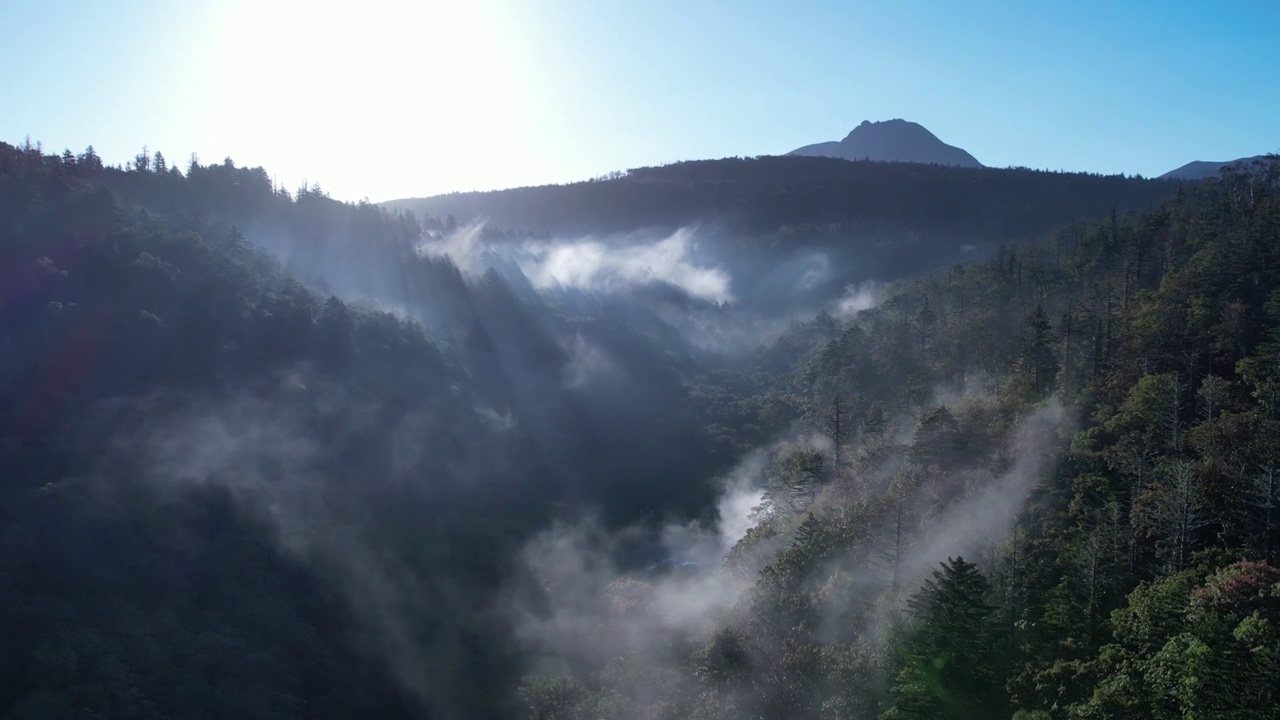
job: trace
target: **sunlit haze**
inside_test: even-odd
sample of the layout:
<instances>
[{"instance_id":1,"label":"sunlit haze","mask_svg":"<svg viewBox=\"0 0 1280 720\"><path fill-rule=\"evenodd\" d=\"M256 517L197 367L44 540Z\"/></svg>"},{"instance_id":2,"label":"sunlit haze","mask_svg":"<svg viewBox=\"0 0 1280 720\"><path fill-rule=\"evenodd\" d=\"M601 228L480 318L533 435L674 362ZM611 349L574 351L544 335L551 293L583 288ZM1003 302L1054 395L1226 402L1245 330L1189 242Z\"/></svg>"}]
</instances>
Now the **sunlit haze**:
<instances>
[{"instance_id":1,"label":"sunlit haze","mask_svg":"<svg viewBox=\"0 0 1280 720\"><path fill-rule=\"evenodd\" d=\"M937 3L641 3L370 0L358 3L266 2L113 3L19 0L0 7L6 38L0 56L8 70L0 81L0 139L13 143L30 136L51 151L93 145L108 163L124 163L146 145L183 165L192 151L205 163L231 156L239 165L262 165L290 189L310 180L341 200L370 200L583 179L615 170L694 158L782 153L804 144L840 138L861 120L901 117L918 122L987 164L1156 175L1195 159L1219 160L1280 150L1279 44L1270 36L1280 24L1280 6L1267 2L1176 7L1163 3L1074 3L1049 9L997 2L943 6Z\"/></svg>"}]
</instances>

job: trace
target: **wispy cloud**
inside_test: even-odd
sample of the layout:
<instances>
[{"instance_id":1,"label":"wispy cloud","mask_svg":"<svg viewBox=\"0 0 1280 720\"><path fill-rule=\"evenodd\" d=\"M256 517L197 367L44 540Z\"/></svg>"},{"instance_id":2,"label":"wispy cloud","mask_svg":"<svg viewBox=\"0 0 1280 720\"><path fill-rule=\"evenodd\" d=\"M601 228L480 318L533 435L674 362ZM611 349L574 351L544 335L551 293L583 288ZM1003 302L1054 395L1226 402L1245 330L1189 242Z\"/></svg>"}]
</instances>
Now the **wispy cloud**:
<instances>
[{"instance_id":1,"label":"wispy cloud","mask_svg":"<svg viewBox=\"0 0 1280 720\"><path fill-rule=\"evenodd\" d=\"M860 312L872 309L882 302L885 292L884 284L873 280L869 280L857 284L847 286L844 294L837 302L837 314L843 317L850 317Z\"/></svg>"},{"instance_id":2,"label":"wispy cloud","mask_svg":"<svg viewBox=\"0 0 1280 720\"><path fill-rule=\"evenodd\" d=\"M522 264L536 287L543 288L561 286L600 291L617 291L652 283L666 283L681 289L691 296L717 302L732 300L730 275L722 269L701 264L693 258L694 239L692 230L682 229L668 237L654 242L640 242L619 246L591 239L568 242L526 244L528 259Z\"/></svg>"},{"instance_id":3,"label":"wispy cloud","mask_svg":"<svg viewBox=\"0 0 1280 720\"><path fill-rule=\"evenodd\" d=\"M201 487L225 488L241 512L265 524L281 551L308 564L341 592L361 626L361 637L383 658L397 682L426 705L442 707L452 698L449 679L458 653L447 636L436 636L431 646L425 645L421 613L429 598L440 599L445 578L425 576L401 560L378 537L375 510L326 475L326 449L287 404L244 395L219 402L195 405L159 419L118 439L124 450L144 463L146 477L159 493L179 493ZM316 399L319 405L330 404L333 418L354 418L368 411L337 396ZM281 387L295 393L326 394L331 390L303 383L296 372L285 379Z\"/></svg>"}]
</instances>

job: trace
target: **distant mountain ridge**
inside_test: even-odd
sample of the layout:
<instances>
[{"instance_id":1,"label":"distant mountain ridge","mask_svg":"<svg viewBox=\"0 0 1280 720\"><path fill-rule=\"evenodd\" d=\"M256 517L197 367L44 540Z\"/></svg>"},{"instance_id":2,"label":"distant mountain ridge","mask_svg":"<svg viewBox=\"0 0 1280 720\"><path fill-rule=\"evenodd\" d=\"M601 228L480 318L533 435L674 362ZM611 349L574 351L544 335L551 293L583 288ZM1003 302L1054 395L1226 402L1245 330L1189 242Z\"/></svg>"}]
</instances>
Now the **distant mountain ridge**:
<instances>
[{"instance_id":1,"label":"distant mountain ridge","mask_svg":"<svg viewBox=\"0 0 1280 720\"><path fill-rule=\"evenodd\" d=\"M419 216L454 217L459 224L482 220L497 228L539 234L578 236L624 233L657 228L673 231L682 227L705 224L747 235L769 234L787 226L822 226L845 224L908 228L917 233L1008 239L1036 234L1077 217L1102 216L1113 204L1122 209L1146 207L1174 192L1176 182L1023 169L971 168L891 162L851 162L835 158L785 155L681 162L665 166L632 169L614 179L401 199L380 203L390 210L410 210Z\"/></svg>"},{"instance_id":2,"label":"distant mountain ridge","mask_svg":"<svg viewBox=\"0 0 1280 720\"><path fill-rule=\"evenodd\" d=\"M966 150L944 143L931 132L919 124L901 119L873 122L865 120L855 128L842 140L807 145L792 151L788 155L831 157L852 160L868 160L884 162L905 162L976 168L984 166Z\"/></svg>"},{"instance_id":3,"label":"distant mountain ridge","mask_svg":"<svg viewBox=\"0 0 1280 720\"><path fill-rule=\"evenodd\" d=\"M1222 167L1242 163L1250 163L1254 161L1264 159L1265 155L1259 155L1221 162L1209 161L1193 161L1160 176L1159 179L1180 180L1200 180L1220 177Z\"/></svg>"}]
</instances>

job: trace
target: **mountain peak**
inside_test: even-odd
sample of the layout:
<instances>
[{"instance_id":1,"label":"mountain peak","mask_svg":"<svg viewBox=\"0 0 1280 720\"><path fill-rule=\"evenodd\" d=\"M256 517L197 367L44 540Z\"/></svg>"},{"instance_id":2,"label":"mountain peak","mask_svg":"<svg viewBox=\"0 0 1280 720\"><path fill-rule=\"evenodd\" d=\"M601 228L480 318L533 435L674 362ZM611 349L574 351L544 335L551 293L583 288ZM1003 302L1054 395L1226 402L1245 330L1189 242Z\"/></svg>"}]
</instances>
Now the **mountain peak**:
<instances>
[{"instance_id":1,"label":"mountain peak","mask_svg":"<svg viewBox=\"0 0 1280 720\"><path fill-rule=\"evenodd\" d=\"M908 162L969 167L982 167L981 163L963 149L945 144L931 132L917 123L897 118L883 121L864 120L840 141L820 143L799 148L787 154L832 157L853 160L868 160L888 162Z\"/></svg>"}]
</instances>

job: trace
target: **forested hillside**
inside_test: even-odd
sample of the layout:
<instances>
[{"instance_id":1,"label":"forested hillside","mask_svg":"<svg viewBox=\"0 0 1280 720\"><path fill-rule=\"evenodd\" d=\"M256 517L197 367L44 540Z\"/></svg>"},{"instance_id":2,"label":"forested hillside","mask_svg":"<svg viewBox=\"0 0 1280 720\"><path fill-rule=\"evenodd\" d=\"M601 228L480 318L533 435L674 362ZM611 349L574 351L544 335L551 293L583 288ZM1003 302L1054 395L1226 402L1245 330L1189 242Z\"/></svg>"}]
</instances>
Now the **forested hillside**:
<instances>
[{"instance_id":1,"label":"forested hillside","mask_svg":"<svg viewBox=\"0 0 1280 720\"><path fill-rule=\"evenodd\" d=\"M337 203L313 187L292 194L275 188L263 170L191 161L185 174L146 154L125 169L105 167L92 151L60 156L0 144L0 618L6 640L0 656L0 716L8 718L91 717L225 717L504 716L513 703L518 654L492 601L522 540L567 507L594 506L612 524L663 511L696 513L714 494L701 479L730 457L705 441L704 422L684 411L683 375L699 369L683 340L640 306L621 316L605 298L557 310L494 272L467 277L449 259L421 254L417 245L439 222L391 216L371 206Z\"/></svg>"},{"instance_id":2,"label":"forested hillside","mask_svg":"<svg viewBox=\"0 0 1280 720\"><path fill-rule=\"evenodd\" d=\"M393 201L384 205L441 217L451 216L464 223L480 218L500 227L563 235L606 235L652 228L668 230L700 224L726 230L728 247L747 247L783 255L805 248L831 250L896 275L932 269L937 258L959 259L961 247L972 246L985 253L1001 243L1037 236L1060 224L1103 215L1112 209L1148 209L1174 191L1176 181L1010 169L963 168L909 163L857 162L825 157L767 156L681 162L659 167L636 168L612 177L584 182Z\"/></svg>"},{"instance_id":3,"label":"forested hillside","mask_svg":"<svg viewBox=\"0 0 1280 720\"><path fill-rule=\"evenodd\" d=\"M1280 647L1280 314L1280 161L1274 158L1201 185L877 164L861 205L824 189L855 181L822 158L776 158L823 170L768 204L740 190L772 183L767 161L727 161L632 173L619 181L659 189L619 218L672 229L699 218L729 228L756 206L768 231L743 233L732 257L720 251L735 235L564 241L551 231L475 227L449 217L335 202L314 186L286 193L263 170L191 161L181 170L146 152L125 168L105 167L92 151L61 156L0 144L0 650L0 718L346 717L537 718L1276 717ZM864 277L833 250L854 226L906 222L935 237L1000 247L988 258L909 280L922 266L877 275L886 285L847 296L804 293L815 284L840 290ZM705 173L724 218L692 217L670 172ZM789 249L783 222L826 228L827 245ZM547 212L590 219L600 200Z\"/></svg>"},{"instance_id":4,"label":"forested hillside","mask_svg":"<svg viewBox=\"0 0 1280 720\"><path fill-rule=\"evenodd\" d=\"M805 292L828 298L839 294L848 283L926 275L956 263L988 258L1001 244L1039 237L1057 226L1118 211L1150 209L1177 189L1178 181L1009 169L966 168L908 163L850 161L826 157L763 157L678 162L667 166L638 168L591 181L486 192L461 193L383 203L385 207L516 231L541 237L581 239L616 248L635 242L636 237L693 230L732 275L740 307L775 308L790 301L771 292L776 270L816 256L836 270ZM812 302L806 309L810 316L821 308Z\"/></svg>"},{"instance_id":5,"label":"forested hillside","mask_svg":"<svg viewBox=\"0 0 1280 720\"><path fill-rule=\"evenodd\" d=\"M810 327L829 338L803 362L748 403L723 401L724 386L702 388L721 428L753 423L760 405L783 404L805 417L810 439L774 448L764 460L772 466L749 531L708 579L699 573L643 577L599 572L583 559L553 574L538 561L550 607L571 607L557 622L582 634L572 644L540 637L544 663L521 687L530 717L865 718L1112 718L1277 717L1280 713L1275 680L1280 661L1280 569L1275 568L1280 529L1280 160L1274 159L1229 173L1221 183L1186 186L1155 211L1065 227L1041 242L1007 247L988 263L958 266L935 278L903 286L890 301L843 324L821 317ZM588 539L566 542L582 559L598 557Z\"/></svg>"},{"instance_id":6,"label":"forested hillside","mask_svg":"<svg viewBox=\"0 0 1280 720\"><path fill-rule=\"evenodd\" d=\"M376 661L384 644L415 636L457 651L484 633L464 594L494 574L502 533L475 533L480 504L539 502L521 491L512 465L503 470L507 445L485 447L483 423L453 386L461 374L412 320L352 307L310 292L230 227L199 213L157 216L112 193L112 185L191 190L182 197L215 203L235 191L269 202L215 168L193 168L187 177L103 169L92 154L64 159L0 145L0 288L0 619L5 640L0 656L0 716L10 718L97 717L408 717L417 683L468 683L467 654L433 670ZM415 548L426 568L453 566L454 588L400 576L393 548ZM462 493L468 478L454 469L483 453L493 493ZM430 536L467 549L466 556L446 557ZM454 619L445 632L431 630L430 617ZM405 434L432 438L420 452ZM291 205L305 218L306 197Z\"/></svg>"}]
</instances>

